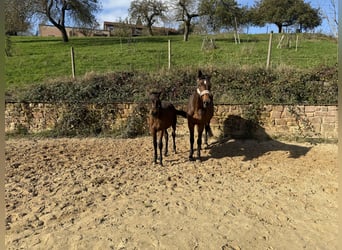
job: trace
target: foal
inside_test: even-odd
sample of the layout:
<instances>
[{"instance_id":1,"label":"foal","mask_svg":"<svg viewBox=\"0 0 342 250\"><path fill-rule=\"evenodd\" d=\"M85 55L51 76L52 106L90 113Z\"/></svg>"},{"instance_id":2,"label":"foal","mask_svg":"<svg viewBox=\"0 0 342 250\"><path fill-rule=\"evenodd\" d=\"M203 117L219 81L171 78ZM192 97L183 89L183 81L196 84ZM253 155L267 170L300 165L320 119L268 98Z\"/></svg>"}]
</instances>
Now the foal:
<instances>
[{"instance_id":1,"label":"foal","mask_svg":"<svg viewBox=\"0 0 342 250\"><path fill-rule=\"evenodd\" d=\"M198 73L197 84L197 88L195 92L190 96L188 104L187 112L188 126L190 134L190 149L189 160L194 160L193 157L194 131L194 127L197 126L197 130L198 134L197 139L197 157L200 161L200 153L202 141L202 133L205 128L205 142L207 145L207 137L209 133L211 135L210 121L213 116L214 112L213 96L210 91L211 85L209 76L203 75L200 69Z\"/></svg>"},{"instance_id":2,"label":"foal","mask_svg":"<svg viewBox=\"0 0 342 250\"><path fill-rule=\"evenodd\" d=\"M186 118L186 112L176 109L173 104L169 103L161 103L160 96L161 92L152 92L150 96L152 106L150 111L149 118L149 126L150 132L153 138L154 156L154 163L158 163L157 162L158 155L157 144L159 149L159 162L162 166L162 149L163 145L162 141L163 135L165 139L165 151L164 155L166 156L168 152L168 134L167 129L172 126L173 149L176 154L176 147L175 140L176 132L177 115L179 115Z\"/></svg>"}]
</instances>

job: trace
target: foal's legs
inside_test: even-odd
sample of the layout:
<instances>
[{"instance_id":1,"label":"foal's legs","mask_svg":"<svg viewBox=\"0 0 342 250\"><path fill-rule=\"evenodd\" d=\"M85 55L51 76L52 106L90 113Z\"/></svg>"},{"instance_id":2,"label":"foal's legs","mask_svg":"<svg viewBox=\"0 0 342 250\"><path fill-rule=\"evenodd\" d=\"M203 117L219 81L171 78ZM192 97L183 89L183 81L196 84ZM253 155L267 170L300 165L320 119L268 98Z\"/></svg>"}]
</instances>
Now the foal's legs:
<instances>
[{"instance_id":1,"label":"foal's legs","mask_svg":"<svg viewBox=\"0 0 342 250\"><path fill-rule=\"evenodd\" d=\"M153 131L152 135L153 139L154 157L154 163L157 163L157 131Z\"/></svg>"},{"instance_id":2,"label":"foal's legs","mask_svg":"<svg viewBox=\"0 0 342 250\"><path fill-rule=\"evenodd\" d=\"M190 145L189 160L191 161L195 160L193 158L193 152L194 136L194 124L192 124L192 123L188 121L188 125L190 137Z\"/></svg>"},{"instance_id":3,"label":"foal's legs","mask_svg":"<svg viewBox=\"0 0 342 250\"><path fill-rule=\"evenodd\" d=\"M172 125L172 132L173 146L174 153L176 153L176 145L175 141L176 133L176 124L174 125Z\"/></svg>"},{"instance_id":4,"label":"foal's legs","mask_svg":"<svg viewBox=\"0 0 342 250\"><path fill-rule=\"evenodd\" d=\"M165 130L163 130L159 131L159 143L158 141L159 151L160 165L164 165L162 163L162 150L163 144L162 139L165 131L166 131L167 134L167 131Z\"/></svg>"}]
</instances>

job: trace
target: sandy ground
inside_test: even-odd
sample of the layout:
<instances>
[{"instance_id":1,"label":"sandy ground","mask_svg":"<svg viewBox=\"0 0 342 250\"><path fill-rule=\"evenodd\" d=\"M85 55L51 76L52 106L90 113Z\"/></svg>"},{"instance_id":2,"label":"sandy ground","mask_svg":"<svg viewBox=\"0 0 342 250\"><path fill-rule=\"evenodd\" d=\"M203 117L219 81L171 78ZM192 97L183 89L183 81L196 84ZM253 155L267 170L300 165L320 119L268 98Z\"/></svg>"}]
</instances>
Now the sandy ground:
<instances>
[{"instance_id":1,"label":"sandy ground","mask_svg":"<svg viewBox=\"0 0 342 250\"><path fill-rule=\"evenodd\" d=\"M7 139L6 144L6 174L5 181L6 229L6 249L224 249L337 249L338 224L337 219L337 193L338 187L337 144L320 144L316 145L269 141L265 142L232 140L217 142L212 138L210 148L203 150L203 162L188 162L188 138L180 135L177 139L178 154L174 154L170 148L169 156L164 158L164 167L152 164L152 141L150 137L131 139L92 138L78 139Z\"/></svg>"}]
</instances>

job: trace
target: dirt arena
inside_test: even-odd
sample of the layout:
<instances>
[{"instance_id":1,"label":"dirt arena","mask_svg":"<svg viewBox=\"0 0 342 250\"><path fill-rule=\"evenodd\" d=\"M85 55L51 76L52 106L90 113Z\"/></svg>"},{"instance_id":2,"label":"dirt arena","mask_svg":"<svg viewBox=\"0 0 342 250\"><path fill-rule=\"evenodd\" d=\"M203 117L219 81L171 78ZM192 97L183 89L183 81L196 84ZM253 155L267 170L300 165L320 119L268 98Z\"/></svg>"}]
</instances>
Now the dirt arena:
<instances>
[{"instance_id":1,"label":"dirt arena","mask_svg":"<svg viewBox=\"0 0 342 250\"><path fill-rule=\"evenodd\" d=\"M164 167L152 164L152 144L151 137L132 139L91 138L77 139L7 139L6 144L6 172L5 183L6 227L5 245L9 249L176 249L337 249L338 224L337 219L338 172L337 165L337 144L319 144L315 145L273 141L258 142L254 141L231 140L218 142L211 138L209 149L203 150L203 162L188 162L188 136L177 136L178 153L174 154L169 146L169 156L164 158Z\"/></svg>"}]
</instances>

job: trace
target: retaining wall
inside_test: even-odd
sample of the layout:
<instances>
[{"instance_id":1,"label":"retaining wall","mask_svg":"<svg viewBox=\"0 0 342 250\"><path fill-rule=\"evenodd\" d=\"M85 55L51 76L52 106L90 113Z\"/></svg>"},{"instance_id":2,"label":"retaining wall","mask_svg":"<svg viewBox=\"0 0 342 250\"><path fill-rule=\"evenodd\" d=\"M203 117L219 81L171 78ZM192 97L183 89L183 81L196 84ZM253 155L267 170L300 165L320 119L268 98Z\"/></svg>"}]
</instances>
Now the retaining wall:
<instances>
[{"instance_id":1,"label":"retaining wall","mask_svg":"<svg viewBox=\"0 0 342 250\"><path fill-rule=\"evenodd\" d=\"M267 137L278 138L298 138L302 137L317 138L325 140L337 140L338 136L338 120L337 116L338 106L305 106L277 105L266 105L258 109L258 124L251 123L249 118L251 114L251 106L245 105L215 105L215 113L211 123L214 135L218 137L222 136L243 137L253 129L254 137L261 138ZM54 129L68 111L68 104L36 103L5 103L5 133L15 132L24 129L29 133L36 133ZM145 105L147 104L125 103L114 103L112 104L81 104L86 106L86 110L90 110L98 114L107 130L115 130L122 126L137 105ZM178 117L177 134L188 133L187 128L186 119ZM176 105L180 109L185 109L186 105Z\"/></svg>"}]
</instances>

